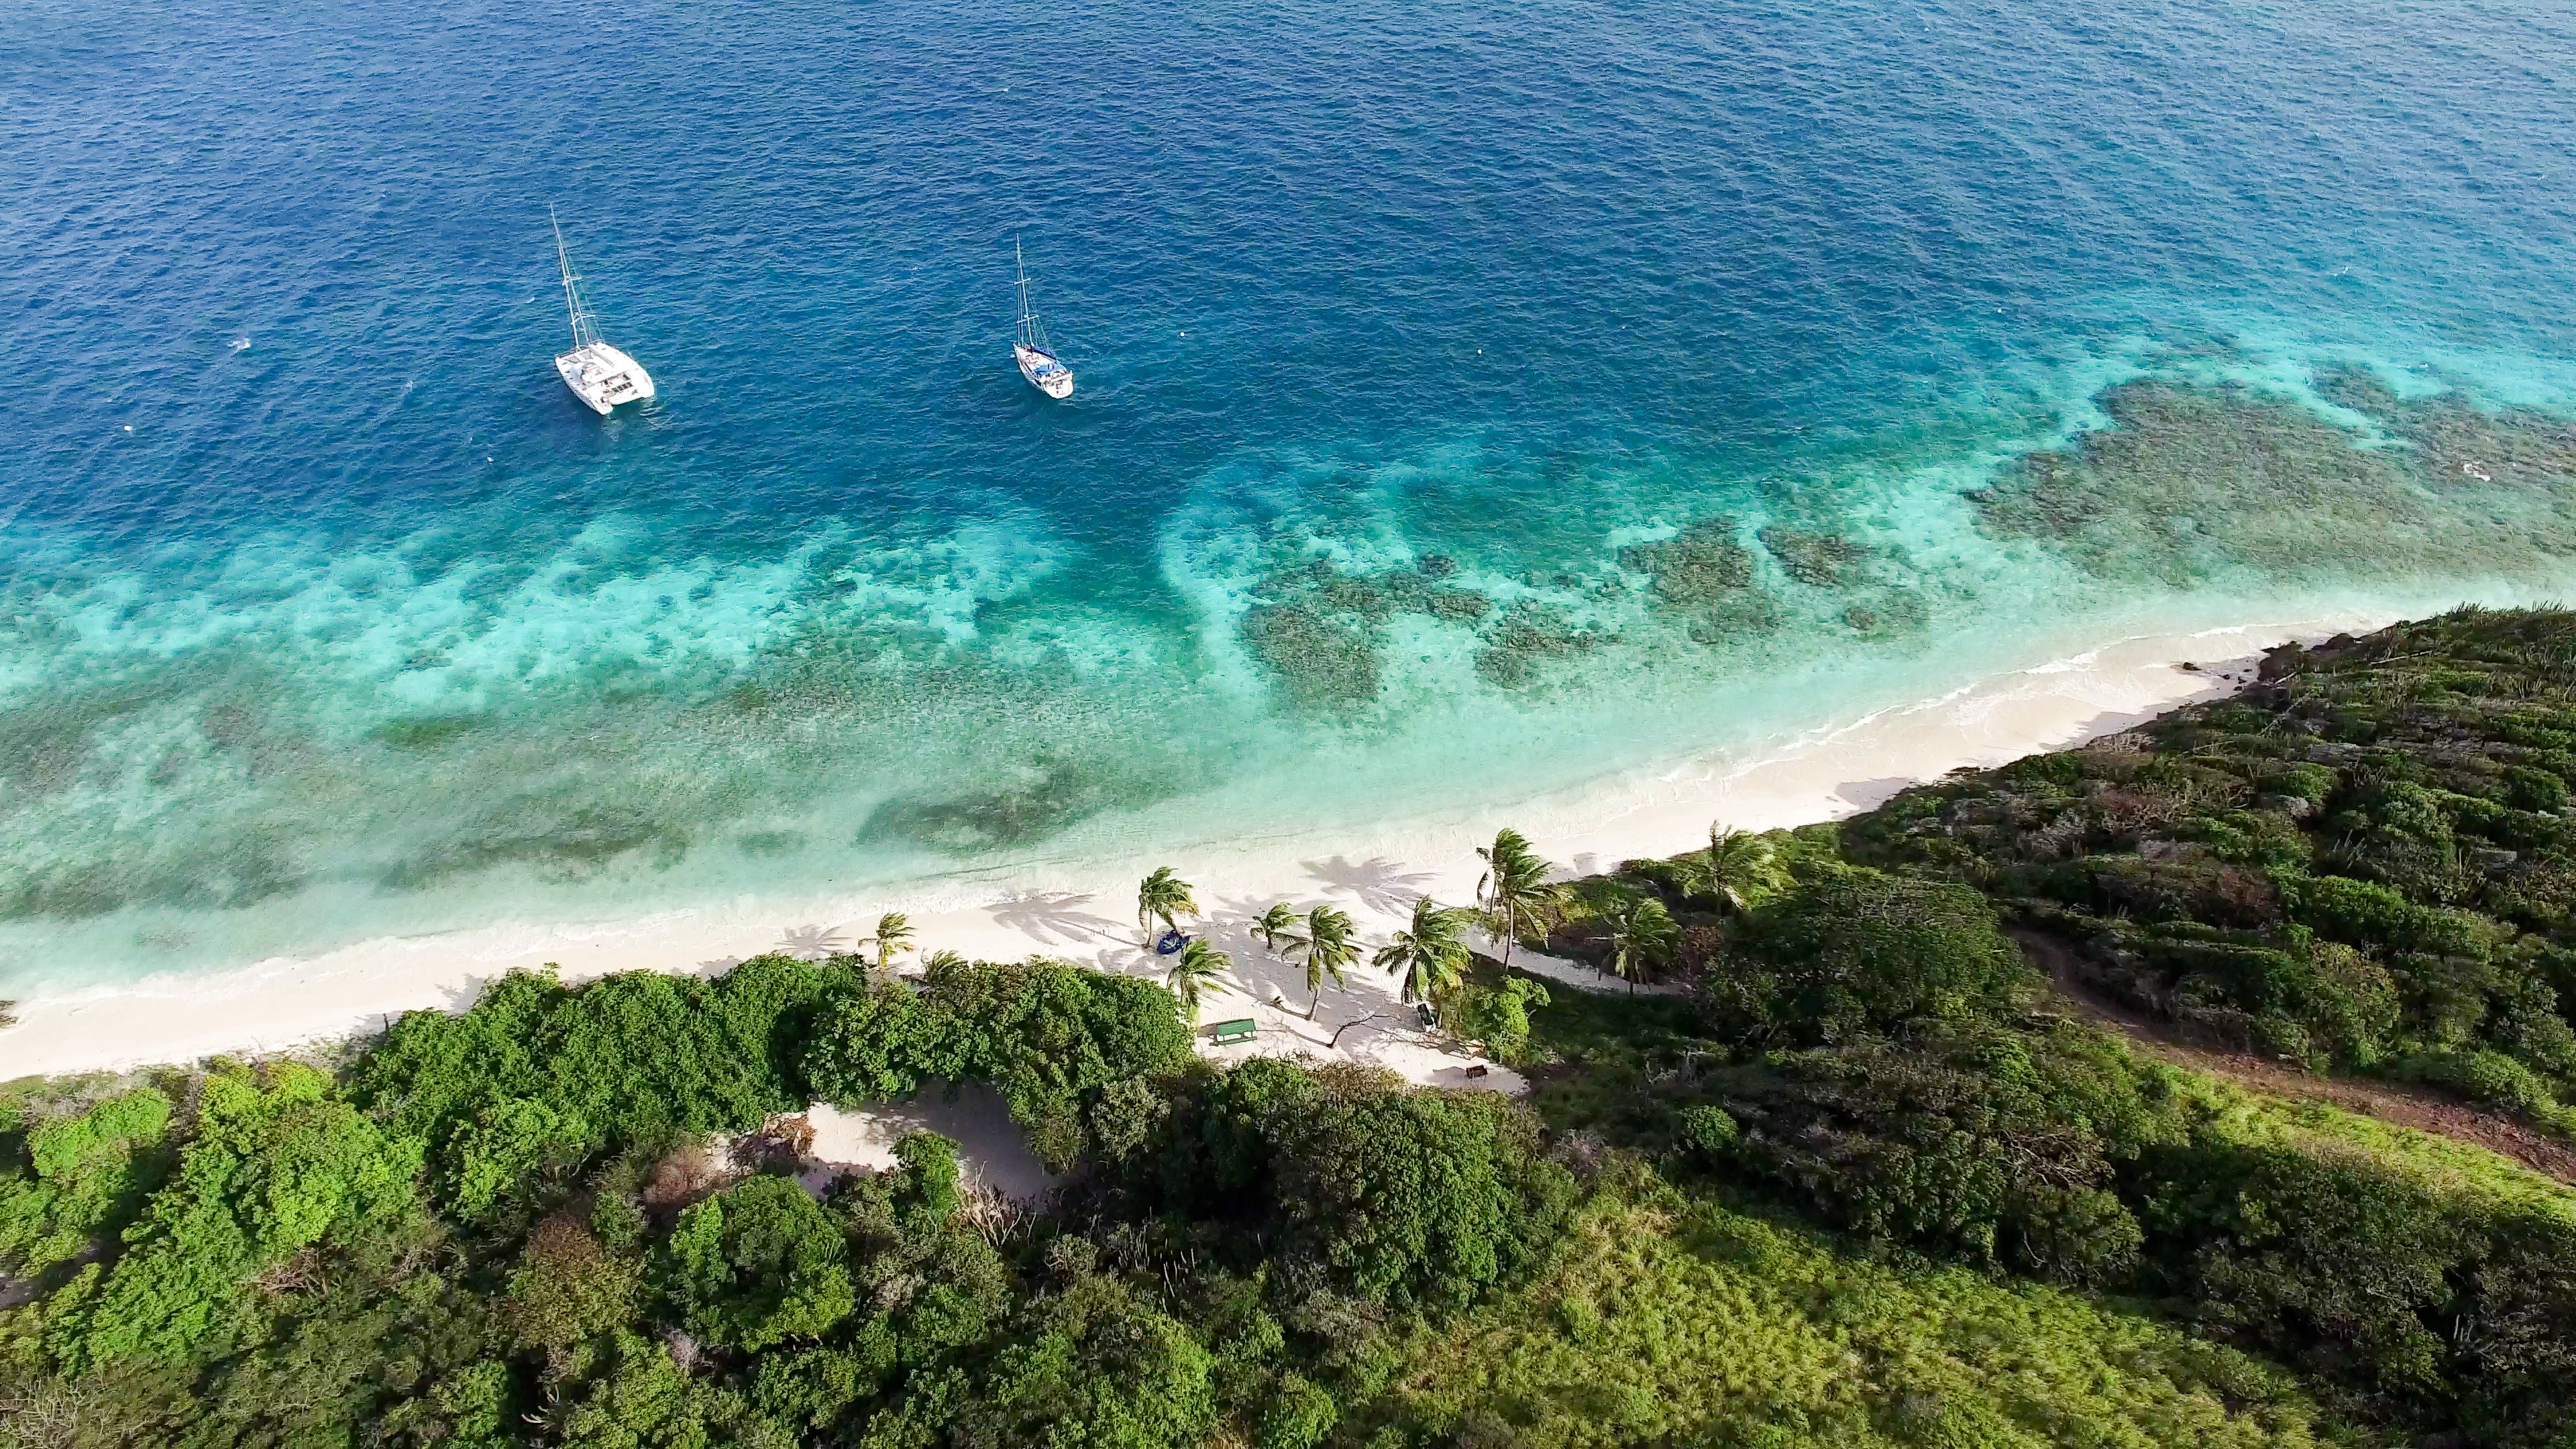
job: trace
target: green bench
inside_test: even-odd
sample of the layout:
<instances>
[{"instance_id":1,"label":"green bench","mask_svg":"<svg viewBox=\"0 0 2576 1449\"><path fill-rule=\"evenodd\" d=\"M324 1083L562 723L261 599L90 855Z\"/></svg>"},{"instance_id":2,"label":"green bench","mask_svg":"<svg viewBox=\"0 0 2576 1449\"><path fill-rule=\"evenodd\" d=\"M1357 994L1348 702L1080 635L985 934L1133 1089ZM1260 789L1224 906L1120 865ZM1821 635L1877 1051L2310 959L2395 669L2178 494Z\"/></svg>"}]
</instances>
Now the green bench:
<instances>
[{"instance_id":1,"label":"green bench","mask_svg":"<svg viewBox=\"0 0 2576 1449\"><path fill-rule=\"evenodd\" d=\"M1255 1020L1247 1018L1216 1023L1210 1028L1213 1044L1222 1045L1251 1040L1256 1037L1258 1028Z\"/></svg>"}]
</instances>

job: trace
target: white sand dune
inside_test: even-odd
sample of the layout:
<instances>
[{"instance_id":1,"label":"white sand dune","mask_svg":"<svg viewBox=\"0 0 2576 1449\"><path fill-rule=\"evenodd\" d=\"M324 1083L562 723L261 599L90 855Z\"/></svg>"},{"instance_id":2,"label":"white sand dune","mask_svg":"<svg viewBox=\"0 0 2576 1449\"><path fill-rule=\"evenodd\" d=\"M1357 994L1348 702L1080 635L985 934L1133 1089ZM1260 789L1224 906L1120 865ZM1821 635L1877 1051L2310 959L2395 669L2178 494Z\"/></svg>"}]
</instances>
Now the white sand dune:
<instances>
[{"instance_id":1,"label":"white sand dune","mask_svg":"<svg viewBox=\"0 0 2576 1449\"><path fill-rule=\"evenodd\" d=\"M909 912L921 947L998 960L1041 954L1108 971L1154 974L1160 964L1141 944L1131 908L1137 879L1166 863L1192 881L1209 917L1202 929L1234 959L1236 974L1202 1009L1203 1022L1250 1016L1261 1026L1254 1044L1206 1049L1215 1056L1298 1051L1379 1062L1416 1081L1464 1085L1471 1062L1430 1040L1396 1002L1392 982L1363 968L1343 991L1326 990L1310 1021L1302 973L1258 949L1247 924L1270 903L1335 904L1353 914L1367 943L1383 939L1422 894L1463 904L1479 877L1473 847L1503 824L1523 830L1542 853L1576 874L1611 868L1624 858L1675 853L1704 840L1712 819L1755 830L1837 817L1877 804L1909 783L2076 742L2234 687L2262 646L2378 625L2387 617L2346 617L2126 638L1824 730L1752 757L1715 754L1575 790L1365 830L1298 835L1083 866L1013 866L944 879L930 889L805 900L741 899L727 906L584 924L498 927L364 943L309 958L278 958L228 972L159 976L23 1001L20 1026L0 1035L0 1078L118 1069L225 1053L266 1052L371 1031L403 1010L469 1005L484 983L509 970L557 963L568 981L626 969L711 972L767 950L818 956L849 947L887 909ZM1476 1084L1516 1089L1517 1078L1497 1067ZM1574 984L1601 984L1571 966L1555 972ZM2183 671L2180 661L2235 660Z\"/></svg>"}]
</instances>

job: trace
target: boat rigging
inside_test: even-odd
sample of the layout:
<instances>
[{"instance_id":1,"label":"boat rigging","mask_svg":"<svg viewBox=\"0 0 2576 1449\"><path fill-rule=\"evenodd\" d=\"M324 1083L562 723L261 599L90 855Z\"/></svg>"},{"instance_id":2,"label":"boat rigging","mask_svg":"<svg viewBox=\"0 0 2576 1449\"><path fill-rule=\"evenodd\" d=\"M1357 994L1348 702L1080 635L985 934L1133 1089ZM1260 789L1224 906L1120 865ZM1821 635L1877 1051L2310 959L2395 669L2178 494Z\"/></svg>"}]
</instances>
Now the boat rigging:
<instances>
[{"instance_id":1,"label":"boat rigging","mask_svg":"<svg viewBox=\"0 0 2576 1449\"><path fill-rule=\"evenodd\" d=\"M1031 304L1029 286L1019 240L1015 237L1014 250L1018 273L1017 285L1019 312L1013 354L1019 370L1028 383L1051 398L1064 399L1071 395L1074 383L1073 372L1054 354Z\"/></svg>"},{"instance_id":2,"label":"boat rigging","mask_svg":"<svg viewBox=\"0 0 2576 1449\"><path fill-rule=\"evenodd\" d=\"M558 221L551 206L549 210L573 335L573 349L556 357L558 372L575 396L604 417L622 403L652 399L657 393L652 379L633 358L599 338L594 319L583 300L578 279L570 264Z\"/></svg>"}]
</instances>

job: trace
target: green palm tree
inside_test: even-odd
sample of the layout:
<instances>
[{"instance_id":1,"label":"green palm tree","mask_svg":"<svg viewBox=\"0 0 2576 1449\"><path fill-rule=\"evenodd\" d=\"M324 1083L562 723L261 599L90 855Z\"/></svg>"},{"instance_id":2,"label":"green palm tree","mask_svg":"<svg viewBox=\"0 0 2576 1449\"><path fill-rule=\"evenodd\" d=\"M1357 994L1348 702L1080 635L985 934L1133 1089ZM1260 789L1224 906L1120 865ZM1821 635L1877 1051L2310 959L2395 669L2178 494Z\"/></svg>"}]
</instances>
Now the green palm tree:
<instances>
[{"instance_id":1,"label":"green palm tree","mask_svg":"<svg viewBox=\"0 0 2576 1449\"><path fill-rule=\"evenodd\" d=\"M924 960L925 971L933 973L958 970L970 964L961 953L949 948L943 948L929 954Z\"/></svg>"},{"instance_id":2,"label":"green palm tree","mask_svg":"<svg viewBox=\"0 0 2576 1449\"><path fill-rule=\"evenodd\" d=\"M1276 954L1286 948L1282 943L1292 943L1297 939L1295 932L1301 918L1287 902L1281 901L1268 908L1250 927L1250 934L1268 950Z\"/></svg>"},{"instance_id":3,"label":"green palm tree","mask_svg":"<svg viewBox=\"0 0 2576 1449\"><path fill-rule=\"evenodd\" d=\"M1230 958L1203 938L1193 938L1187 942L1167 973L1167 986L1187 1021L1194 1025L1198 1019L1202 997L1206 986L1231 966Z\"/></svg>"},{"instance_id":4,"label":"green palm tree","mask_svg":"<svg viewBox=\"0 0 2576 1449\"><path fill-rule=\"evenodd\" d=\"M1372 957L1372 963L1401 979L1400 997L1405 1003L1426 1002L1435 1008L1456 987L1469 955L1463 937L1464 920L1470 913L1438 907L1428 896L1417 900L1409 923Z\"/></svg>"},{"instance_id":5,"label":"green palm tree","mask_svg":"<svg viewBox=\"0 0 2576 1449\"><path fill-rule=\"evenodd\" d=\"M1140 930L1150 934L1155 921L1160 920L1167 929L1177 930L1179 916L1198 914L1198 908L1190 885L1178 877L1171 867L1165 866L1156 869L1140 883L1138 898L1138 919Z\"/></svg>"},{"instance_id":6,"label":"green palm tree","mask_svg":"<svg viewBox=\"0 0 2576 1449\"><path fill-rule=\"evenodd\" d=\"M1609 912L1611 969L1630 984L1632 996L1639 977L1647 968L1668 963L1679 937L1679 927L1660 898L1648 895L1630 897Z\"/></svg>"},{"instance_id":7,"label":"green palm tree","mask_svg":"<svg viewBox=\"0 0 2576 1449\"><path fill-rule=\"evenodd\" d=\"M1702 860L1687 862L1693 893L1711 895L1731 913L1743 914L1789 885L1789 872L1771 839L1752 833L1711 824L1709 849Z\"/></svg>"},{"instance_id":8,"label":"green palm tree","mask_svg":"<svg viewBox=\"0 0 2576 1449\"><path fill-rule=\"evenodd\" d=\"M1302 959L1310 992L1309 1020L1319 1005L1321 985L1328 976L1337 989L1345 986L1344 971L1357 962L1359 953L1353 939L1354 925L1349 915L1330 905L1313 907L1305 919L1304 931L1288 935L1285 951Z\"/></svg>"},{"instance_id":9,"label":"green palm tree","mask_svg":"<svg viewBox=\"0 0 2576 1449\"><path fill-rule=\"evenodd\" d=\"M892 955L912 948L914 937L905 914L900 912L888 912L881 916L874 934L861 939L861 946L873 944L877 947L877 967L881 970L890 969Z\"/></svg>"},{"instance_id":10,"label":"green palm tree","mask_svg":"<svg viewBox=\"0 0 2576 1449\"><path fill-rule=\"evenodd\" d=\"M1491 846L1476 851L1487 867L1478 885L1479 909L1489 933L1501 939L1504 964L1507 968L1520 931L1540 923L1561 898L1561 891L1547 880L1555 867L1535 854L1527 840L1514 829L1499 830Z\"/></svg>"}]
</instances>

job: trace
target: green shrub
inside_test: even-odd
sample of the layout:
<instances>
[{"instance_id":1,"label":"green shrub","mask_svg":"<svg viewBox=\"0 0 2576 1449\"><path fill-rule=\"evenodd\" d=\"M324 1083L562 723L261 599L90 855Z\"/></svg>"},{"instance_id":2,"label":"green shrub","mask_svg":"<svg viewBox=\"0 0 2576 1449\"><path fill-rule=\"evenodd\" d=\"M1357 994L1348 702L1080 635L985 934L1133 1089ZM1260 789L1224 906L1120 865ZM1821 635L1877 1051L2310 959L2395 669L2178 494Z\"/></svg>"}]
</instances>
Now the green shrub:
<instances>
[{"instance_id":1,"label":"green shrub","mask_svg":"<svg viewBox=\"0 0 2576 1449\"><path fill-rule=\"evenodd\" d=\"M2549 1087L2540 1077L2517 1059L2498 1051L2481 1050L2469 1055L2464 1085L2475 1099L2508 1106L2524 1113L2543 1116L2558 1105Z\"/></svg>"},{"instance_id":2,"label":"green shrub","mask_svg":"<svg viewBox=\"0 0 2576 1449\"><path fill-rule=\"evenodd\" d=\"M168 1169L170 1155L162 1146L173 1112L167 1095L145 1086L103 1100L81 1114L43 1122L28 1135L29 1173L0 1180L0 1263L10 1263L31 1277L79 1257L96 1238L119 1231L140 1212L144 1199Z\"/></svg>"},{"instance_id":3,"label":"green shrub","mask_svg":"<svg viewBox=\"0 0 2576 1449\"><path fill-rule=\"evenodd\" d=\"M2472 1245L2423 1190L2359 1163L2332 1161L2278 1148L2242 1146L2205 1138L2186 1145L2150 1149L2127 1190L2143 1207L2148 1259L2167 1288L2197 1303L2202 1322L2321 1372L2343 1377L2397 1402L2435 1402L2447 1396L2451 1363L2443 1336L2434 1329L2452 1298L2449 1279Z\"/></svg>"},{"instance_id":4,"label":"green shrub","mask_svg":"<svg viewBox=\"0 0 2576 1449\"><path fill-rule=\"evenodd\" d=\"M604 1129L612 1145L749 1128L775 1112L801 1109L808 1101L798 1067L799 1023L837 983L836 975L810 963L773 955L749 960L710 982L647 972L606 976L569 995L545 1026L546 1090L541 1094L552 1104Z\"/></svg>"},{"instance_id":5,"label":"green shrub","mask_svg":"<svg viewBox=\"0 0 2576 1449\"><path fill-rule=\"evenodd\" d=\"M581 1117L538 1100L513 1097L492 1104L459 1130L451 1145L448 1202L453 1211L469 1219L488 1215L504 1195L521 1196L578 1166L596 1135Z\"/></svg>"},{"instance_id":6,"label":"green shrub","mask_svg":"<svg viewBox=\"0 0 2576 1449\"><path fill-rule=\"evenodd\" d=\"M878 1387L882 1367L859 1355L842 1349L817 1347L775 1352L760 1357L751 1393L752 1406L774 1422L812 1430L828 1430L855 1405L872 1396Z\"/></svg>"},{"instance_id":7,"label":"green shrub","mask_svg":"<svg viewBox=\"0 0 2576 1449\"><path fill-rule=\"evenodd\" d=\"M1054 1304L1040 1327L996 1356L978 1383L975 1401L960 1415L958 1439L965 1443L1059 1444L1064 1427L1080 1425L1079 1444L1100 1449L1183 1449L1201 1442L1216 1418L1211 1355L1182 1325L1138 1300L1123 1284L1093 1277L1076 1285Z\"/></svg>"},{"instance_id":8,"label":"green shrub","mask_svg":"<svg viewBox=\"0 0 2576 1449\"><path fill-rule=\"evenodd\" d=\"M691 1333L709 1343L752 1351L789 1339L814 1339L854 1311L856 1300L841 1226L791 1178L759 1175L686 1209L662 1251L655 1270L658 1289L674 1306Z\"/></svg>"},{"instance_id":9,"label":"green shrub","mask_svg":"<svg viewBox=\"0 0 2576 1449\"><path fill-rule=\"evenodd\" d=\"M2135 1264L2141 1229L2116 1195L2116 1167L2147 1145L2179 1136L2176 1108L2163 1098L2156 1078L2111 1044L2071 1027L2045 1037L1989 1028L1923 1033L1899 1042L1873 1038L1772 1057L1716 1072L1707 1085L1743 1129L1727 1163L1766 1191L1847 1232L1982 1264L2005 1264L2062 1282L2116 1282Z\"/></svg>"},{"instance_id":10,"label":"green shrub","mask_svg":"<svg viewBox=\"0 0 2576 1449\"><path fill-rule=\"evenodd\" d=\"M2264 790L2277 795L2321 804L2333 796L2340 782L2337 772L2322 765L2305 762L2280 762L2267 765L2258 773L2258 782Z\"/></svg>"},{"instance_id":11,"label":"green shrub","mask_svg":"<svg viewBox=\"0 0 2576 1449\"><path fill-rule=\"evenodd\" d=\"M899 1168L897 1200L905 1214L918 1222L943 1223L954 1217L963 1205L963 1174L958 1158L958 1144L945 1136L927 1131L908 1134L895 1144L894 1154Z\"/></svg>"},{"instance_id":12,"label":"green shrub","mask_svg":"<svg viewBox=\"0 0 2576 1449\"><path fill-rule=\"evenodd\" d=\"M1803 1044L1828 1043L1917 1021L1959 1021L2002 1011L2028 971L2019 951L1998 931L1991 906L1974 889L1891 876L1867 869L1840 868L1822 872L1750 916L1726 969L1713 974L1703 991L1711 1022L1720 1032L1737 1038Z\"/></svg>"},{"instance_id":13,"label":"green shrub","mask_svg":"<svg viewBox=\"0 0 2576 1449\"><path fill-rule=\"evenodd\" d=\"M2504 1053L2489 1049L2461 1052L2435 1052L2405 1060L2404 1074L2451 1088L2476 1101L2501 1106L2523 1114L2545 1117L2557 1108L2556 1096L2547 1083L2525 1064Z\"/></svg>"},{"instance_id":14,"label":"green shrub","mask_svg":"<svg viewBox=\"0 0 2576 1449\"><path fill-rule=\"evenodd\" d=\"M1192 1089L1177 1098L1162 1122L1158 1144L1132 1175L1138 1186L1179 1210L1201 1216L1224 1216L1252 1203L1268 1203L1275 1195L1276 1137L1280 1124L1292 1119L1322 1089L1315 1074L1297 1063L1257 1056L1217 1072L1202 1068L1189 1079Z\"/></svg>"},{"instance_id":15,"label":"green shrub","mask_svg":"<svg viewBox=\"0 0 2576 1449\"><path fill-rule=\"evenodd\" d=\"M1088 1122L1092 1143L1101 1160L1111 1165L1125 1164L1141 1155L1156 1139L1172 1110L1170 1100L1153 1080L1138 1077L1107 1083L1090 1109Z\"/></svg>"},{"instance_id":16,"label":"green shrub","mask_svg":"<svg viewBox=\"0 0 2576 1449\"><path fill-rule=\"evenodd\" d=\"M2564 778L2556 773L2515 764L2504 771L2505 802L2516 809L2535 812L2556 812L2571 804L2571 791Z\"/></svg>"},{"instance_id":17,"label":"green shrub","mask_svg":"<svg viewBox=\"0 0 2576 1449\"><path fill-rule=\"evenodd\" d=\"M183 1361L249 1326L255 1315L252 1281L306 1247L388 1232L410 1219L422 1154L418 1140L388 1134L337 1096L329 1080L310 1068L292 1064L275 1067L264 1084L244 1074L220 1071L204 1081L195 1130L172 1182L154 1195L143 1217L126 1233L124 1254L105 1275L94 1302L72 1316L63 1353L72 1362L103 1362L138 1354Z\"/></svg>"},{"instance_id":18,"label":"green shrub","mask_svg":"<svg viewBox=\"0 0 2576 1449\"><path fill-rule=\"evenodd\" d=\"M1319 1089L1293 1101L1292 1110L1267 1112L1261 1134L1271 1144L1278 1220L1286 1257L1329 1274L1363 1296L1383 1301L1455 1308L1532 1260L1572 1193L1562 1169L1537 1157L1534 1124L1513 1104L1490 1093L1437 1094L1408 1090L1362 1072L1327 1071Z\"/></svg>"},{"instance_id":19,"label":"green shrub","mask_svg":"<svg viewBox=\"0 0 2576 1449\"><path fill-rule=\"evenodd\" d=\"M1735 1119L1722 1108L1704 1103L1683 1109L1679 1116L1679 1140L1685 1148L1712 1162L1723 1159L1737 1144L1742 1132Z\"/></svg>"},{"instance_id":20,"label":"green shrub","mask_svg":"<svg viewBox=\"0 0 2576 1449\"><path fill-rule=\"evenodd\" d=\"M2293 904L2294 916L2323 935L2364 948L2481 958L2487 954L2496 928L2471 913L2417 905L2395 890L2380 884L2331 875L2288 881L2286 893Z\"/></svg>"},{"instance_id":21,"label":"green shrub","mask_svg":"<svg viewBox=\"0 0 2576 1449\"><path fill-rule=\"evenodd\" d=\"M2270 870L2305 869L2314 855L2307 837L2288 819L2270 812L2238 810L2222 816L2202 816L2183 823L2177 832L2179 838L2203 843L2219 861Z\"/></svg>"},{"instance_id":22,"label":"green shrub","mask_svg":"<svg viewBox=\"0 0 2576 1449\"><path fill-rule=\"evenodd\" d=\"M1448 1009L1450 1030L1463 1039L1483 1042L1491 1057L1505 1064L1517 1066L1527 1064L1530 1035L1530 1010L1550 1005L1551 995L1544 985L1528 977L1514 976L1492 986L1469 984L1458 993Z\"/></svg>"},{"instance_id":23,"label":"green shrub","mask_svg":"<svg viewBox=\"0 0 2576 1449\"><path fill-rule=\"evenodd\" d=\"M2402 1015L2398 989L2386 968L2347 944L2317 941L2304 927L2290 926L2285 937L2209 939L2185 934L2184 926L2158 926L2136 942L2138 955L2164 985L2171 1012L2182 1019L2223 1023L2228 1010L2249 1015L2263 1044L2276 1055L2306 1059L2321 1067L2334 1062L2364 1066L2378 1059Z\"/></svg>"},{"instance_id":24,"label":"green shrub","mask_svg":"<svg viewBox=\"0 0 2576 1449\"><path fill-rule=\"evenodd\" d=\"M895 982L866 982L834 994L823 1004L802 1060L803 1072L820 1098L849 1110L877 1102L901 1100L917 1091L933 1062L939 1028L931 1011L911 988Z\"/></svg>"},{"instance_id":25,"label":"green shrub","mask_svg":"<svg viewBox=\"0 0 2576 1449\"><path fill-rule=\"evenodd\" d=\"M1004 1098L1050 1170L1065 1171L1084 1145L1081 1113L1111 1081L1176 1072L1194 1059L1188 1031L1175 1013L1169 993L1150 981L1085 971L1061 962L1034 960L1013 965L934 963L924 976L923 1006L932 1016L933 1051L921 1065L925 1076L989 1082Z\"/></svg>"},{"instance_id":26,"label":"green shrub","mask_svg":"<svg viewBox=\"0 0 2576 1449\"><path fill-rule=\"evenodd\" d=\"M575 1218L559 1216L540 1224L526 1243L506 1285L512 1321L519 1340L536 1348L561 1351L630 1324L641 1307L642 1264L636 1257L611 1247Z\"/></svg>"},{"instance_id":27,"label":"green shrub","mask_svg":"<svg viewBox=\"0 0 2576 1449\"><path fill-rule=\"evenodd\" d=\"M2018 1268L2044 1280L2081 1285L2103 1285L2127 1282L2138 1264L2145 1241L2143 1228L2125 1203L2111 1190L2086 1186L2068 1187L2042 1182L2016 1183L2000 1225L2002 1256Z\"/></svg>"},{"instance_id":28,"label":"green shrub","mask_svg":"<svg viewBox=\"0 0 2576 1449\"><path fill-rule=\"evenodd\" d=\"M444 1181L464 1182L459 1142L495 1111L520 1126L533 1126L544 1113L548 1161L664 1144L683 1135L747 1130L774 1113L801 1109L808 1102L801 1061L813 1014L846 977L810 963L773 955L747 961L712 982L645 972L619 973L568 991L548 975L511 972L460 1016L425 1010L405 1015L351 1070L352 1099L431 1144ZM576 1127L585 1135L578 1143L560 1134Z\"/></svg>"},{"instance_id":29,"label":"green shrub","mask_svg":"<svg viewBox=\"0 0 2576 1449\"><path fill-rule=\"evenodd\" d=\"M1340 1416L1339 1405L1328 1391L1292 1372L1281 1376L1260 1415L1258 1432L1260 1449L1314 1449L1330 1435Z\"/></svg>"},{"instance_id":30,"label":"green shrub","mask_svg":"<svg viewBox=\"0 0 2576 1449\"><path fill-rule=\"evenodd\" d=\"M689 1376L663 1344L623 1329L614 1335L593 1376L572 1388L558 1417L561 1442L585 1449L673 1449L722 1443L763 1443L742 1430L752 1430L746 1406L737 1394Z\"/></svg>"},{"instance_id":31,"label":"green shrub","mask_svg":"<svg viewBox=\"0 0 2576 1449\"><path fill-rule=\"evenodd\" d=\"M2417 910L2402 894L2384 885L2329 875L2292 880L2288 893L2294 912L2304 923L2333 938L2365 945L2393 942L2412 933Z\"/></svg>"}]
</instances>

